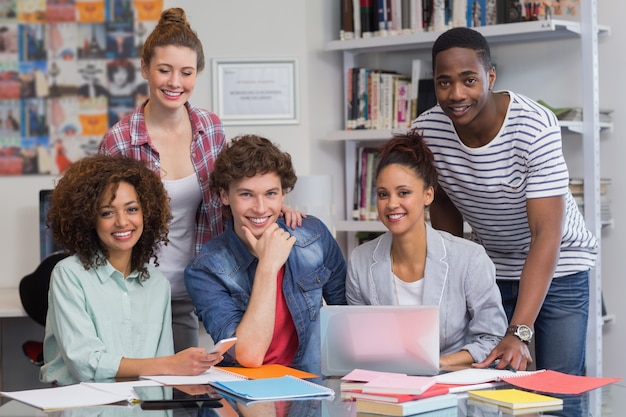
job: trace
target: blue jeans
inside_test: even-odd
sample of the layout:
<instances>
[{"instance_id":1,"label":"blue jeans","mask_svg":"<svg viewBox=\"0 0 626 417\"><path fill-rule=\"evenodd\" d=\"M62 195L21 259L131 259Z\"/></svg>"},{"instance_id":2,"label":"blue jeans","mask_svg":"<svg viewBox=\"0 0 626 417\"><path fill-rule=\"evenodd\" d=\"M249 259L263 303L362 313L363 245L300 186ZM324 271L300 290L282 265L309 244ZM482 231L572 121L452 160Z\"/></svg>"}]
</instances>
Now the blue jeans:
<instances>
[{"instance_id":1,"label":"blue jeans","mask_svg":"<svg viewBox=\"0 0 626 417\"><path fill-rule=\"evenodd\" d=\"M537 369L548 369L575 375L583 375L585 366L585 352L589 305L589 270L553 279L534 326L535 332L535 363ZM519 281L499 280L498 284L503 298L503 305L509 322L514 311L519 289ZM563 416L581 416L582 401L580 396L563 396L564 402ZM561 415L557 412L553 412L554 415Z\"/></svg>"}]
</instances>

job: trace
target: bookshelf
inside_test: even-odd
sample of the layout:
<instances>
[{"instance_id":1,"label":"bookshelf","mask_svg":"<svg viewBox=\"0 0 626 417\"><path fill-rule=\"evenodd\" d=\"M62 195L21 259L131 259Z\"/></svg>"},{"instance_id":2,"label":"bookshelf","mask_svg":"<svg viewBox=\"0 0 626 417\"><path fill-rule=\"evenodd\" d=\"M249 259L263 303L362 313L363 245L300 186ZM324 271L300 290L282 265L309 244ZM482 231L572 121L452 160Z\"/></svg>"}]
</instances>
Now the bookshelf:
<instances>
[{"instance_id":1,"label":"bookshelf","mask_svg":"<svg viewBox=\"0 0 626 417\"><path fill-rule=\"evenodd\" d=\"M563 121L562 128L582 136L583 155L585 220L591 231L600 238L602 225L600 195L600 180L599 143L600 133L613 130L611 123L599 121L598 64L598 36L610 34L610 29L597 23L596 0L582 1L578 21L550 19L479 27L474 28L485 36L492 47L516 43L520 44L539 41L546 42L562 39L574 39L579 41L581 57L580 62L583 81L580 86L582 90L583 113L591 116L579 121ZM442 32L425 32L402 35L330 41L326 47L326 51L336 51L342 53L344 80L348 68L370 64L369 55L378 56L373 61L377 66L403 59L408 59L407 51L416 54L428 54L433 43ZM392 135L392 130L340 130L327 133L326 140L343 142L345 149L345 166L344 181L346 200L344 218L337 222L336 232L347 233L347 256L354 247L354 235L360 231L385 231L384 226L378 221L350 221L353 204L353 190L355 179L356 149L360 146L377 146ZM602 373L602 330L601 255L599 255L595 269L590 272L590 315L587 346L587 375L599 377ZM348 86L344 82L343 102L347 104ZM592 410L600 404L600 398L591 398ZM391 56L390 60L379 58L387 55ZM551 65L547 62L541 65Z\"/></svg>"}]
</instances>

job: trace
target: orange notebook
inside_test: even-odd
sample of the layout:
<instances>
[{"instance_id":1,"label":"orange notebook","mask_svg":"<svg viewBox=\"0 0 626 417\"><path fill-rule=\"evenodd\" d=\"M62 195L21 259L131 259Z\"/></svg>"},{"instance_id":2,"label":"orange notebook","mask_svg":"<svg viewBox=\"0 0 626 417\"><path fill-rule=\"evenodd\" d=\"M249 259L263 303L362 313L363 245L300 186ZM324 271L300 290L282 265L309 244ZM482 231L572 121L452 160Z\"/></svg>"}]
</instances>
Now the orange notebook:
<instances>
[{"instance_id":1,"label":"orange notebook","mask_svg":"<svg viewBox=\"0 0 626 417\"><path fill-rule=\"evenodd\" d=\"M266 364L256 368L234 367L227 367L215 366L216 369L233 373L251 380L257 379L274 378L290 375L299 378L318 378L318 375L303 371L279 364Z\"/></svg>"}]
</instances>

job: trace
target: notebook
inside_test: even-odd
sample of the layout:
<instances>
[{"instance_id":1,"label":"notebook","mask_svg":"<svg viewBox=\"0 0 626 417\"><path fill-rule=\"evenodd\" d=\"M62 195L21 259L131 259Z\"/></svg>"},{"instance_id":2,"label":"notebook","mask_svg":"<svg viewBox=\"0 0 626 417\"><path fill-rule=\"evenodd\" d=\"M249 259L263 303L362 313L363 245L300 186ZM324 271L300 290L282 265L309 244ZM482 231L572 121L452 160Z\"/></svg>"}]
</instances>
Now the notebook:
<instances>
[{"instance_id":1,"label":"notebook","mask_svg":"<svg viewBox=\"0 0 626 417\"><path fill-rule=\"evenodd\" d=\"M562 407L563 403L563 399L516 389L502 389L500 390L490 390L468 391L468 398L493 404L512 409L516 409L533 408L551 406L558 406Z\"/></svg>"},{"instance_id":2,"label":"notebook","mask_svg":"<svg viewBox=\"0 0 626 417\"><path fill-rule=\"evenodd\" d=\"M268 400L291 399L310 397L324 397L333 398L335 391L324 386L289 375L280 377L251 380L223 381L212 382L211 384L218 389L247 400Z\"/></svg>"},{"instance_id":3,"label":"notebook","mask_svg":"<svg viewBox=\"0 0 626 417\"><path fill-rule=\"evenodd\" d=\"M323 306L320 311L321 335L321 357L322 373L327 376L343 376L357 368L376 371L404 373L410 375L436 375L439 371L439 306L353 306Z\"/></svg>"}]
</instances>

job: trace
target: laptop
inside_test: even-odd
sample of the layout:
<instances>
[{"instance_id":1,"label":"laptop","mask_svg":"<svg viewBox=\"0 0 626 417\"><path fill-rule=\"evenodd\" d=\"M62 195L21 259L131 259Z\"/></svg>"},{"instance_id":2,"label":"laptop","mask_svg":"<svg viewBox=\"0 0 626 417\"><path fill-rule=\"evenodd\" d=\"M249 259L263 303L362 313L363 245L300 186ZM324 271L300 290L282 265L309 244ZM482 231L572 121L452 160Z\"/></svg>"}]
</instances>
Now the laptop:
<instances>
[{"instance_id":1,"label":"laptop","mask_svg":"<svg viewBox=\"0 0 626 417\"><path fill-rule=\"evenodd\" d=\"M320 311L321 337L321 359L322 373L326 376L343 376L357 368L378 371L404 373L410 375L436 375L439 371L439 306L394 306L349 305L329 306L324 305Z\"/></svg>"}]
</instances>

